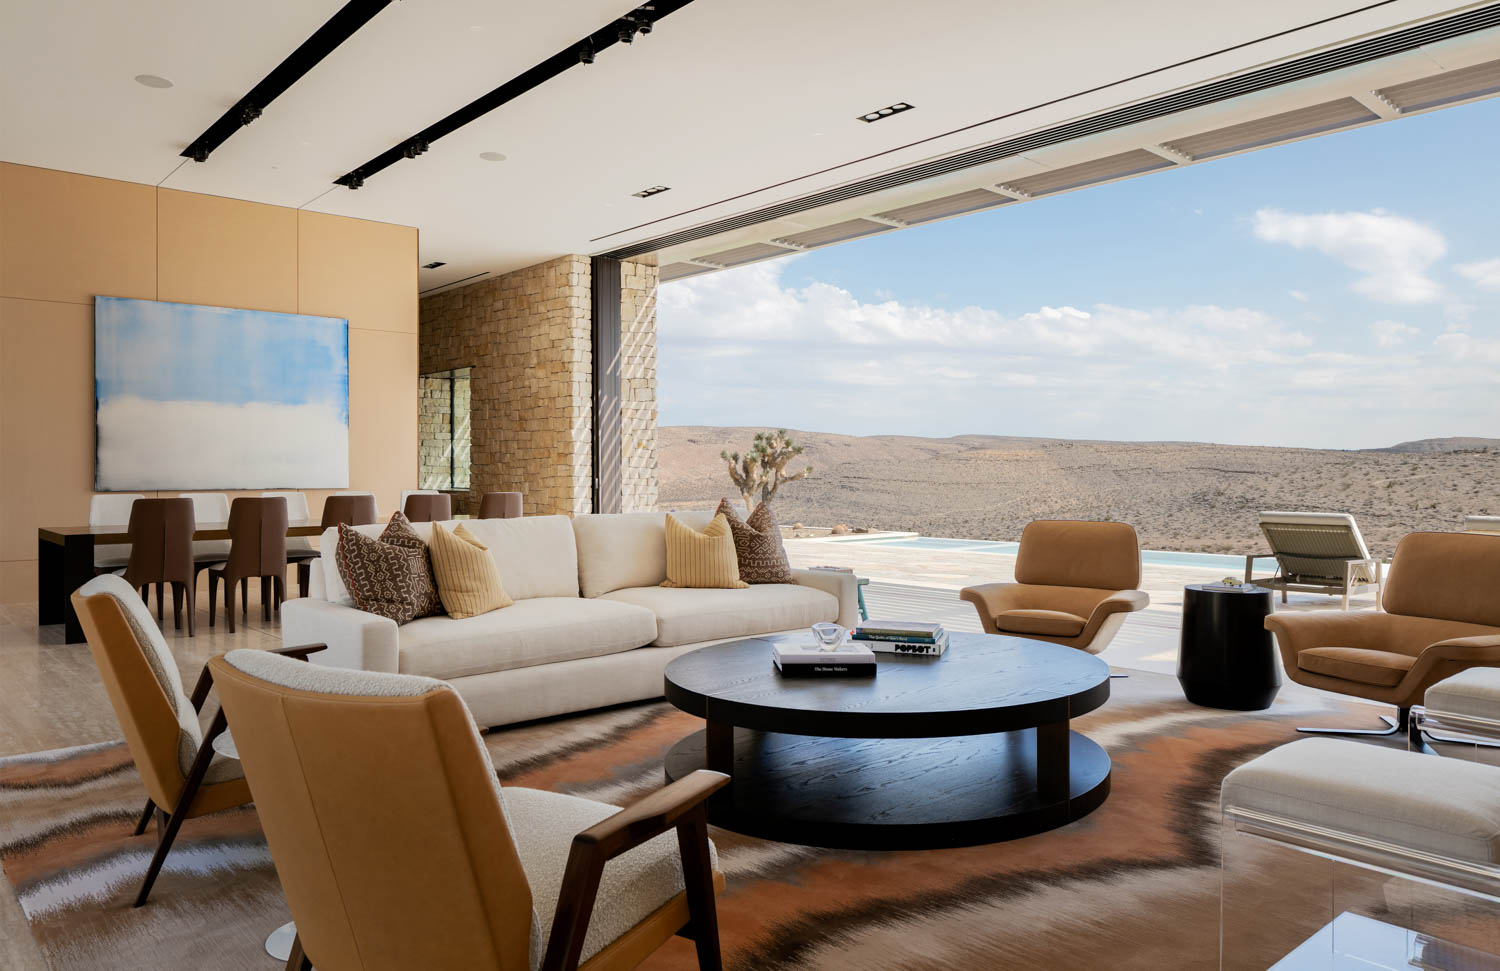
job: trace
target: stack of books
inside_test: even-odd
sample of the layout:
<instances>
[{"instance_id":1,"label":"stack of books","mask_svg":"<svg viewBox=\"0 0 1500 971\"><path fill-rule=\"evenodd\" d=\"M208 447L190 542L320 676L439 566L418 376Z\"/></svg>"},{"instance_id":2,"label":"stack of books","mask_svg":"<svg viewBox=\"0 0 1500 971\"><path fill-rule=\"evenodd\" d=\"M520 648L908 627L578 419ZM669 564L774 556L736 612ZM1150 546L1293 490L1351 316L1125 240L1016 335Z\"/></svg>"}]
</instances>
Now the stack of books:
<instances>
[{"instance_id":1,"label":"stack of books","mask_svg":"<svg viewBox=\"0 0 1500 971\"><path fill-rule=\"evenodd\" d=\"M835 650L822 650L816 644L797 641L785 642L773 643L773 662L783 676L808 677L838 676L843 677L873 677L876 673L876 656L869 647L861 644L845 643Z\"/></svg>"},{"instance_id":2,"label":"stack of books","mask_svg":"<svg viewBox=\"0 0 1500 971\"><path fill-rule=\"evenodd\" d=\"M944 652L948 644L948 634L940 624L934 623L871 620L860 624L851 634L851 640L864 645L877 652L937 656Z\"/></svg>"}]
</instances>

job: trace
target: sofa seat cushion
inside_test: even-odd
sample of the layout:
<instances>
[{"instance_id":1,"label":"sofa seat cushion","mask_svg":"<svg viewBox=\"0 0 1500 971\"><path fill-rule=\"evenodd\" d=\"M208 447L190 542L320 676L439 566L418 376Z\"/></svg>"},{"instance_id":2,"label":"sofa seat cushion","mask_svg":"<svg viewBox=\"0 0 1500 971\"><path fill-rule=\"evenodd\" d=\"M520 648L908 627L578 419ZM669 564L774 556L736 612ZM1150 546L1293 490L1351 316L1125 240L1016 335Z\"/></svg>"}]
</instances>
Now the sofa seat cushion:
<instances>
[{"instance_id":1,"label":"sofa seat cushion","mask_svg":"<svg viewBox=\"0 0 1500 971\"><path fill-rule=\"evenodd\" d=\"M657 634L653 646L672 647L715 639L750 636L807 627L814 623L837 620L839 606L837 598L823 591L794 584L764 584L735 589L710 589L645 587L616 590L597 599L646 608L656 616Z\"/></svg>"},{"instance_id":2,"label":"sofa seat cushion","mask_svg":"<svg viewBox=\"0 0 1500 971\"><path fill-rule=\"evenodd\" d=\"M504 609L462 619L440 616L417 619L399 628L399 672L448 679L622 652L650 644L657 634L656 619L649 610L623 603L568 597L541 597L518 601Z\"/></svg>"},{"instance_id":3,"label":"sofa seat cushion","mask_svg":"<svg viewBox=\"0 0 1500 971\"><path fill-rule=\"evenodd\" d=\"M1408 655L1369 649L1341 647L1320 647L1300 651L1297 656L1298 668L1312 673L1375 686L1392 687L1400 683L1415 662L1415 658Z\"/></svg>"},{"instance_id":4,"label":"sofa seat cushion","mask_svg":"<svg viewBox=\"0 0 1500 971\"><path fill-rule=\"evenodd\" d=\"M1424 701L1427 711L1432 715L1451 714L1500 722L1500 668L1475 667L1467 669L1428 688Z\"/></svg>"},{"instance_id":5,"label":"sofa seat cushion","mask_svg":"<svg viewBox=\"0 0 1500 971\"><path fill-rule=\"evenodd\" d=\"M1087 623L1086 618L1064 611L1044 609L1013 609L1000 612L995 619L998 630L1015 633L1062 637L1075 637L1082 633Z\"/></svg>"},{"instance_id":6,"label":"sofa seat cushion","mask_svg":"<svg viewBox=\"0 0 1500 971\"><path fill-rule=\"evenodd\" d=\"M533 916L532 967L536 968L549 938L573 836L620 811L615 806L567 794L508 786L500 790L505 813L532 896ZM580 958L585 962L684 890L684 881L676 832L669 831L609 861L604 867ZM716 848L710 840L710 865L718 869Z\"/></svg>"},{"instance_id":7,"label":"sofa seat cushion","mask_svg":"<svg viewBox=\"0 0 1500 971\"><path fill-rule=\"evenodd\" d=\"M1350 740L1304 739L1279 747L1231 771L1222 782L1223 808L1247 809L1448 858L1489 865L1500 864L1500 767L1388 748Z\"/></svg>"}]
</instances>

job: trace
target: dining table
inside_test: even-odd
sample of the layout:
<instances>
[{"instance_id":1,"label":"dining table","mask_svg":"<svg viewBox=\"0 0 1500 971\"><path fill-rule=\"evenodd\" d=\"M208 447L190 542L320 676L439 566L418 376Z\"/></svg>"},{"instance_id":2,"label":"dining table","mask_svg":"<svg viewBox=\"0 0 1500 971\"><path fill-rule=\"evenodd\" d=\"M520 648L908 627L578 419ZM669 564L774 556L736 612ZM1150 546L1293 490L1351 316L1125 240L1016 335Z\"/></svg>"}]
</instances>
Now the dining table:
<instances>
[{"instance_id":1,"label":"dining table","mask_svg":"<svg viewBox=\"0 0 1500 971\"><path fill-rule=\"evenodd\" d=\"M44 526L38 528L38 621L39 625L64 624L66 644L81 643L86 639L70 600L71 594L95 576L95 546L129 544L130 538L125 525L81 525L77 526ZM226 522L202 522L197 524L192 537L194 541L232 539ZM324 529L321 520L289 520L286 535L290 537L313 537L321 535Z\"/></svg>"}]
</instances>

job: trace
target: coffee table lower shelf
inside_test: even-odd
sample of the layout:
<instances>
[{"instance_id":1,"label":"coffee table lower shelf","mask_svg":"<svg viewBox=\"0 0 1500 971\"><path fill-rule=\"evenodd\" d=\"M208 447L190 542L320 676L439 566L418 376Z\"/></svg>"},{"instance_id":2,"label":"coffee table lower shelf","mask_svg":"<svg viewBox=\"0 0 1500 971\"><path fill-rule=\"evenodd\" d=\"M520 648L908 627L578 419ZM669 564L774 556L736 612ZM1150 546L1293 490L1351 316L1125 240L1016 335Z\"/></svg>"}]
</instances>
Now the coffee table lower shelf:
<instances>
[{"instance_id":1,"label":"coffee table lower shelf","mask_svg":"<svg viewBox=\"0 0 1500 971\"><path fill-rule=\"evenodd\" d=\"M1038 791L1036 730L942 738L855 739L781 734L734 728L733 782L709 802L709 822L737 833L793 844L842 849L925 849L979 845L1013 839L1053 829L1085 816L1104 802L1110 789L1111 759L1101 746L1079 733L1068 731L1068 795L1041 796ZM705 766L705 731L681 739L668 753L665 765L668 782Z\"/></svg>"}]
</instances>

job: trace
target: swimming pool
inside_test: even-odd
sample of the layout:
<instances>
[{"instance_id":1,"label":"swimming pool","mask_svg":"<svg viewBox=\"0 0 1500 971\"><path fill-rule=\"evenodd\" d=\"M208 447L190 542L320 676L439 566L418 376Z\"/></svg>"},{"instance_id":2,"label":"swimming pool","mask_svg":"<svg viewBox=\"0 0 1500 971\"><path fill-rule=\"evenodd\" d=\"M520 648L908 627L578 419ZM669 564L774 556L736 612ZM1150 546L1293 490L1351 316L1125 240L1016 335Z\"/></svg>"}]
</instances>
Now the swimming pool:
<instances>
[{"instance_id":1,"label":"swimming pool","mask_svg":"<svg viewBox=\"0 0 1500 971\"><path fill-rule=\"evenodd\" d=\"M920 536L908 536L896 538L860 538L842 539L838 542L893 548L904 548L939 551L972 552L998 554L1015 554L1019 546L1016 542L992 541ZM1244 568L1244 556L1151 550L1142 550L1142 563L1148 565L1192 567L1226 571L1230 575L1241 576ZM1255 570L1258 575L1273 573L1276 565L1274 559L1268 557L1255 560Z\"/></svg>"}]
</instances>

